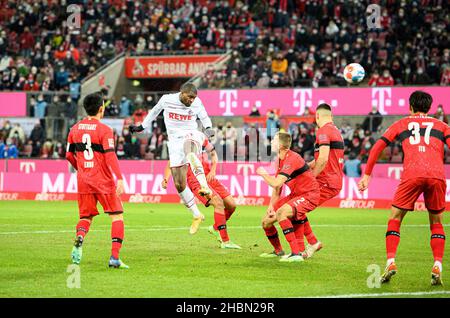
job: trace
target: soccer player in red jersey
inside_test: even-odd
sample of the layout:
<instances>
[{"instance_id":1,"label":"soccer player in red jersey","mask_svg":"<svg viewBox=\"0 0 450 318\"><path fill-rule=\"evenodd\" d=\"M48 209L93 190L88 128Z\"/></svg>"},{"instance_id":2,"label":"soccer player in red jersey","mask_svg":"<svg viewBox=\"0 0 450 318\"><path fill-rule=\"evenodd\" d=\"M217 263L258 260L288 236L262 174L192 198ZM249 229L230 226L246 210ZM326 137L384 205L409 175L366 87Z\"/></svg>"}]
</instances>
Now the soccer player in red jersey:
<instances>
[{"instance_id":1,"label":"soccer player in red jersey","mask_svg":"<svg viewBox=\"0 0 450 318\"><path fill-rule=\"evenodd\" d=\"M187 182L188 186L195 196L201 202L207 207L211 205L214 207L214 216L215 224L209 227L208 231L212 234L216 236L221 243L221 248L226 249L242 249L238 245L231 242L228 235L226 222L228 221L236 209L236 204L234 199L227 189L216 177L216 171L218 160L217 154L213 145L206 139L202 147L203 149L200 160L206 175L208 185L212 191L212 195L209 197L201 196L197 190L200 190L201 186L194 174L190 169L188 169L187 176ZM169 162L165 170L162 186L166 190L171 171ZM191 229L191 233L195 233L198 229ZM208 153L211 157L211 165L208 159Z\"/></svg>"},{"instance_id":2,"label":"soccer player in red jersey","mask_svg":"<svg viewBox=\"0 0 450 318\"><path fill-rule=\"evenodd\" d=\"M77 171L79 215L80 219L76 227L76 238L72 253L72 261L76 264L80 263L82 256L82 245L94 217L99 214L97 207L97 201L101 204L105 212L111 217L112 225L111 233L112 241L112 250L109 262L109 267L120 268L129 268L119 259L119 252L121 248L124 236L123 209L122 203L119 197L124 191L123 180L115 150L115 146L112 129L99 121L103 118L105 108L101 94L93 93L85 97L83 105L87 113L88 117L80 121L71 128L68 138L66 158ZM112 173L118 178L116 187Z\"/></svg>"},{"instance_id":3,"label":"soccer player in red jersey","mask_svg":"<svg viewBox=\"0 0 450 318\"><path fill-rule=\"evenodd\" d=\"M280 261L287 262L300 262L304 260L298 242L297 237L303 237L303 227L298 227L294 229L293 223L301 221L305 219L307 213L315 209L319 203L320 199L320 194L319 185L309 166L299 154L290 150L292 140L290 133L278 132L272 141L272 147L273 151L278 153L277 162L277 172L275 176L271 176L262 166L257 169L257 174L261 176L267 184L273 188L273 192L267 212L262 221L262 225L267 237L274 248L274 252L261 254L260 257L275 257L284 255L274 223L278 222L291 248L291 252L288 256L280 258ZM285 183L292 192L284 198L280 198L282 188Z\"/></svg>"},{"instance_id":4,"label":"soccer player in red jersey","mask_svg":"<svg viewBox=\"0 0 450 318\"><path fill-rule=\"evenodd\" d=\"M425 205L429 213L431 236L430 244L435 261L432 270L431 285L442 285L442 262L445 244L445 235L443 225L443 212L445 208L446 182L444 171L444 148L445 142L450 148L450 129L448 125L437 119L428 116L432 101L431 95L421 91L414 91L409 98L410 109L411 115L399 120L389 127L381 138L376 143L370 153L364 175L359 184L359 190L363 191L368 188L372 171L379 156L385 147L396 139L401 143L404 155L403 171L401 181L396 191L392 204L392 211L388 223L386 235L387 266L381 278L382 283L388 282L397 271L395 257L400 238L400 227L403 219L408 211L414 210L415 203L421 194L424 194Z\"/></svg>"},{"instance_id":5,"label":"soccer player in red jersey","mask_svg":"<svg viewBox=\"0 0 450 318\"><path fill-rule=\"evenodd\" d=\"M344 155L344 142L341 134L338 128L334 125L331 108L327 103L321 103L316 110L316 122L318 129L316 133L315 154L315 159L309 163L314 175L320 186L320 196L319 205L333 198L340 193L342 186ZM313 232L307 218L306 217L303 224L297 224L294 226L304 226L304 234L309 244L305 251L305 256L308 258L312 257L314 253L322 248L322 243L318 241ZM298 238L300 246L304 245L303 238Z\"/></svg>"}]
</instances>

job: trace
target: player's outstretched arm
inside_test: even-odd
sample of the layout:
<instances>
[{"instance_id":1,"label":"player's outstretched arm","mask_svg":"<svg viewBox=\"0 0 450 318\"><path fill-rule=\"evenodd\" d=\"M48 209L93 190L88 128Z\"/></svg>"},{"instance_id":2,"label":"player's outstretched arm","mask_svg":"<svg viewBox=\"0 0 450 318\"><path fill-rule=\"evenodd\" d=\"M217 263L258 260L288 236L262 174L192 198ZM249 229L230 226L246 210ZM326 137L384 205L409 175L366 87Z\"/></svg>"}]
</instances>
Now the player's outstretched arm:
<instances>
[{"instance_id":1,"label":"player's outstretched arm","mask_svg":"<svg viewBox=\"0 0 450 318\"><path fill-rule=\"evenodd\" d=\"M151 124L156 118L159 114L164 108L165 103L164 102L164 97L165 96L161 97L157 104L155 105L147 115L141 125L137 126L133 125L128 126L131 133L140 132L144 131L146 129L151 126Z\"/></svg>"},{"instance_id":2,"label":"player's outstretched arm","mask_svg":"<svg viewBox=\"0 0 450 318\"><path fill-rule=\"evenodd\" d=\"M360 191L364 191L368 188L370 181L370 176L377 161L380 155L387 145L386 141L382 139L381 139L379 140L378 140L370 151L368 161L365 170L364 175L360 181L358 183L358 187Z\"/></svg>"}]
</instances>

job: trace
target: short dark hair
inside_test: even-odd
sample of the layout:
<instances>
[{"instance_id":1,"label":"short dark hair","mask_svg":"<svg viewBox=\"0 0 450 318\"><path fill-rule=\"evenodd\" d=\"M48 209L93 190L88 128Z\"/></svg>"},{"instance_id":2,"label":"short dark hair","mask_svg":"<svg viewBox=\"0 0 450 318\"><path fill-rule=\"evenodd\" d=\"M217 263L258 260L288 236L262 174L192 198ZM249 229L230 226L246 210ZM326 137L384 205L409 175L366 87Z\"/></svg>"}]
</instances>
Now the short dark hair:
<instances>
[{"instance_id":1,"label":"short dark hair","mask_svg":"<svg viewBox=\"0 0 450 318\"><path fill-rule=\"evenodd\" d=\"M197 89L195 85L191 83L186 83L181 86L180 91L184 93L193 93L197 95Z\"/></svg>"},{"instance_id":2,"label":"short dark hair","mask_svg":"<svg viewBox=\"0 0 450 318\"><path fill-rule=\"evenodd\" d=\"M323 109L331 112L331 106L326 103L322 103L318 105L316 109L316 111Z\"/></svg>"},{"instance_id":3,"label":"short dark hair","mask_svg":"<svg viewBox=\"0 0 450 318\"><path fill-rule=\"evenodd\" d=\"M98 114L100 108L103 104L103 100L102 95L100 92L96 92L88 95L84 98L83 105L84 108L89 116L94 116Z\"/></svg>"},{"instance_id":4,"label":"short dark hair","mask_svg":"<svg viewBox=\"0 0 450 318\"><path fill-rule=\"evenodd\" d=\"M423 113L428 113L431 107L433 100L431 95L425 92L421 91L415 91L410 95L409 102L410 106L412 109L414 113L420 112Z\"/></svg>"}]
</instances>

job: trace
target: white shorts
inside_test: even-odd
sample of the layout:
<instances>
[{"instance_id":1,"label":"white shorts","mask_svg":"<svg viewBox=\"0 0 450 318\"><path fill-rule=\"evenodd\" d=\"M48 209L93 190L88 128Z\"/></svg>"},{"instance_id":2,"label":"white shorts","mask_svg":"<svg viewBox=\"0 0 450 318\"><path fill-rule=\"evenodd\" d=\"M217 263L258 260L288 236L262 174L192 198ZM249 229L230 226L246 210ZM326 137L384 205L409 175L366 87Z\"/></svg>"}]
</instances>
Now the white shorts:
<instances>
[{"instance_id":1,"label":"white shorts","mask_svg":"<svg viewBox=\"0 0 450 318\"><path fill-rule=\"evenodd\" d=\"M198 131L191 131L181 134L173 135L169 136L168 144L168 148L170 164L170 168L186 165L187 163L186 155L184 149L184 145L186 141L190 141L196 144L197 155L201 154L203 145L206 139L206 137L202 132Z\"/></svg>"}]
</instances>

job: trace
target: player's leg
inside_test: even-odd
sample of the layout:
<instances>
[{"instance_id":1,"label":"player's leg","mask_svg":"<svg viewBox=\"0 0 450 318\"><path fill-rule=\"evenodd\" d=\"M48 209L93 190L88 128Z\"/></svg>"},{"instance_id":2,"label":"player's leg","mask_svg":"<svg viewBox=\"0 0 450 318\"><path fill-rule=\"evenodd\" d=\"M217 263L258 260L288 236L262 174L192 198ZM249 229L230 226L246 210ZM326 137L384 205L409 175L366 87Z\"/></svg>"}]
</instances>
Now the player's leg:
<instances>
[{"instance_id":1,"label":"player's leg","mask_svg":"<svg viewBox=\"0 0 450 318\"><path fill-rule=\"evenodd\" d=\"M289 257L279 260L282 261L286 261L290 262L299 261L303 261L303 257L300 254L300 248L294 230L291 220L295 214L293 207L287 203L282 206L276 211L276 215L277 221L282 229L286 239L289 244L291 249L291 253Z\"/></svg>"},{"instance_id":2,"label":"player's leg","mask_svg":"<svg viewBox=\"0 0 450 318\"><path fill-rule=\"evenodd\" d=\"M445 243L445 232L443 226L443 218L445 207L446 181L434 179L428 179L424 194L425 204L429 213L430 230L431 232L430 246L432 250L434 261L431 276L431 285L442 285L442 260L444 255Z\"/></svg>"},{"instance_id":3,"label":"player's leg","mask_svg":"<svg viewBox=\"0 0 450 318\"><path fill-rule=\"evenodd\" d=\"M311 258L317 251L321 250L323 246L322 242L318 240L313 232L308 218L305 218L304 229L304 234L308 242L308 246L306 247L305 254L307 258ZM326 187L322 185L320 188L320 197L318 206L321 206L325 202L333 198L340 193L340 189L333 189Z\"/></svg>"},{"instance_id":4,"label":"player's leg","mask_svg":"<svg viewBox=\"0 0 450 318\"><path fill-rule=\"evenodd\" d=\"M126 269L130 268L126 264L121 261L119 254L122 247L123 242L124 238L124 231L123 212L114 212L109 214L112 223L111 228L111 238L112 242L111 255L109 263L109 267L115 268Z\"/></svg>"},{"instance_id":5,"label":"player's leg","mask_svg":"<svg viewBox=\"0 0 450 318\"><path fill-rule=\"evenodd\" d=\"M240 249L240 246L237 245L230 241L228 234L227 229L224 204L221 198L217 194L213 194L213 196L210 202L214 207L214 218L215 222L213 226L209 228L209 232L213 234L219 233L218 239L221 241L221 248Z\"/></svg>"},{"instance_id":6,"label":"player's leg","mask_svg":"<svg viewBox=\"0 0 450 318\"><path fill-rule=\"evenodd\" d=\"M305 259L307 256L305 252L305 242L304 240L305 234L304 232L305 228L304 226L307 220L306 216L305 219L301 220L293 220L291 221L293 226L295 235L300 249L300 255L301 253Z\"/></svg>"},{"instance_id":7,"label":"player's leg","mask_svg":"<svg viewBox=\"0 0 450 318\"><path fill-rule=\"evenodd\" d=\"M206 177L203 166L198 156L201 152L201 144L193 139L185 139L183 147L186 158L190 165L190 167L194 175L199 182L201 186L199 194L203 196L207 196L211 194L211 191L207 182Z\"/></svg>"},{"instance_id":8,"label":"player's leg","mask_svg":"<svg viewBox=\"0 0 450 318\"><path fill-rule=\"evenodd\" d=\"M394 206L392 206L387 228L385 241L386 249L387 261L385 270L380 280L382 284L383 283L389 282L392 276L396 274L397 268L395 261L395 257L400 240L400 229L402 221L404 217L408 211Z\"/></svg>"},{"instance_id":9,"label":"player's leg","mask_svg":"<svg viewBox=\"0 0 450 318\"><path fill-rule=\"evenodd\" d=\"M187 187L187 169L189 169L186 165L176 167L171 167L171 171L173 178L175 186L180 197L184 204L191 212L193 216L193 221L190 230L190 234L195 234L198 230L200 224L205 218L203 214L199 210L196 204L194 195L189 187Z\"/></svg>"},{"instance_id":10,"label":"player's leg","mask_svg":"<svg viewBox=\"0 0 450 318\"><path fill-rule=\"evenodd\" d=\"M407 212L414 210L414 205L420 195L423 191L423 185L420 179L408 179L400 183L397 189L392 203L391 214L389 218L386 234L386 247L387 261L385 270L380 280L383 283L389 282L392 276L397 273L397 267L395 262L395 258L400 239L400 229L402 221Z\"/></svg>"},{"instance_id":11,"label":"player's leg","mask_svg":"<svg viewBox=\"0 0 450 318\"><path fill-rule=\"evenodd\" d=\"M122 262L119 255L121 250L124 238L123 206L121 201L119 197L114 193L112 194L96 194L96 196L103 208L105 213L109 215L111 219L111 256L109 260L109 267L114 268L126 269L130 268L126 264Z\"/></svg>"},{"instance_id":12,"label":"player's leg","mask_svg":"<svg viewBox=\"0 0 450 318\"><path fill-rule=\"evenodd\" d=\"M96 205L97 201L94 195L90 194L78 194L79 217L80 217L76 227L76 236L73 248L72 249L71 256L73 264L80 264L82 256L82 247L84 239L88 232L90 228L93 218L94 217L99 214Z\"/></svg>"},{"instance_id":13,"label":"player's leg","mask_svg":"<svg viewBox=\"0 0 450 318\"><path fill-rule=\"evenodd\" d=\"M224 198L223 197L223 201L225 206L225 216L227 221L229 220L235 211L237 206L236 207L236 203L233 197L234 196L229 195Z\"/></svg>"},{"instance_id":14,"label":"player's leg","mask_svg":"<svg viewBox=\"0 0 450 318\"><path fill-rule=\"evenodd\" d=\"M429 212L429 217L431 234L430 245L433 253L434 263L432 268L431 281L431 285L443 285L442 278L442 261L444 253L445 245L445 232L442 224L443 222L443 213L437 214Z\"/></svg>"},{"instance_id":15,"label":"player's leg","mask_svg":"<svg viewBox=\"0 0 450 318\"><path fill-rule=\"evenodd\" d=\"M278 232L275 226L276 218L276 214L266 214L262 220L262 227L265 232L265 234L274 249L271 253L263 253L259 256L265 258L270 258L279 257L285 255L281 243L279 239Z\"/></svg>"}]
</instances>

